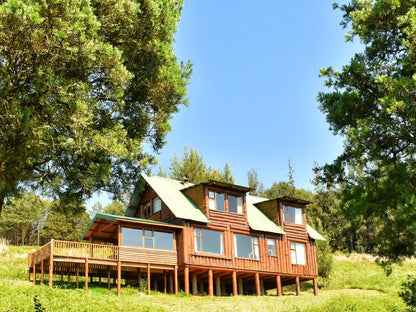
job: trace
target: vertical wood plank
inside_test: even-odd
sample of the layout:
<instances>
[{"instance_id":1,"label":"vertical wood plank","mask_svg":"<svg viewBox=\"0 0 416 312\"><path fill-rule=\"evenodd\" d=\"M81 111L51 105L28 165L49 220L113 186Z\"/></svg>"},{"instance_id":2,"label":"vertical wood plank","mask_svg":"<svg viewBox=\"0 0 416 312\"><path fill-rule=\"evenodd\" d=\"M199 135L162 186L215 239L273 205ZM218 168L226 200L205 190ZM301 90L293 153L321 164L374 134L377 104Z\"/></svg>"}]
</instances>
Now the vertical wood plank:
<instances>
[{"instance_id":1,"label":"vertical wood plank","mask_svg":"<svg viewBox=\"0 0 416 312\"><path fill-rule=\"evenodd\" d=\"M208 288L209 296L213 296L213 273L212 269L209 269L208 272Z\"/></svg>"},{"instance_id":2,"label":"vertical wood plank","mask_svg":"<svg viewBox=\"0 0 416 312\"><path fill-rule=\"evenodd\" d=\"M234 271L232 273L232 280L233 292L233 296L237 296L238 292L237 287L237 273L238 272Z\"/></svg>"}]
</instances>

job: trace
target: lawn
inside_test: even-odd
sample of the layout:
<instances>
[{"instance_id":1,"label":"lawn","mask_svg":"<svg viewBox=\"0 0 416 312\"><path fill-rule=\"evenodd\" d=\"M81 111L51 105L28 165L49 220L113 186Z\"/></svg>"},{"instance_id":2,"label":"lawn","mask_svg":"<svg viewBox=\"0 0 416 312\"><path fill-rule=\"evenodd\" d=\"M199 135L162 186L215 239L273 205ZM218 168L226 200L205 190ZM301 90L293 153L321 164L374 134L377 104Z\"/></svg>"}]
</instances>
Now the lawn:
<instances>
[{"instance_id":1,"label":"lawn","mask_svg":"<svg viewBox=\"0 0 416 312\"><path fill-rule=\"evenodd\" d=\"M406 278L408 274L416 274L416 260L408 260L401 266L394 266L392 275L386 277L384 272L369 256L353 254L349 256L339 255L335 257L333 272L329 286L325 289L320 288L318 297L313 295L311 283L302 283L302 293L300 297L295 296L293 287L283 287L284 296L278 297L273 295L260 297L252 296L223 297L193 296L187 296L181 293L177 296L173 295L167 295L155 292L148 296L139 294L135 287L122 287L121 298L117 298L115 289L107 290L104 285L90 284L89 293L85 294L83 289L74 289L74 285L54 281L54 286L52 290L45 285L34 285L26 280L27 276L27 254L36 248L8 246L5 250L0 250L0 311L34 311L34 297L39 302L38 310L51 311L219 311L370 311L405 311L405 306L398 294L402 283Z\"/></svg>"}]
</instances>

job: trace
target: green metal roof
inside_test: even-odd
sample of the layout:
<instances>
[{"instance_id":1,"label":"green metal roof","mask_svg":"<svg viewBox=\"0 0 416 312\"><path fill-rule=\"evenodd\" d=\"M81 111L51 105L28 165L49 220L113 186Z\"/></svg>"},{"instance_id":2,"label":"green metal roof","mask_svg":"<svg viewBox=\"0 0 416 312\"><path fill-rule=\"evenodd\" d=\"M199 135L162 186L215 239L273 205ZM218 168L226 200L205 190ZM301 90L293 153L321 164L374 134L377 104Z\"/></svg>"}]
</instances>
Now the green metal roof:
<instances>
[{"instance_id":1,"label":"green metal roof","mask_svg":"<svg viewBox=\"0 0 416 312\"><path fill-rule=\"evenodd\" d=\"M180 190L187 188L191 184L184 185L182 182L157 176L147 176L146 174L142 174L142 178L147 182L158 195L160 198L168 207L177 218L191 220L199 222L208 223L209 221L199 208Z\"/></svg>"},{"instance_id":2,"label":"green metal roof","mask_svg":"<svg viewBox=\"0 0 416 312\"><path fill-rule=\"evenodd\" d=\"M247 215L248 223L251 229L258 231L273 233L278 234L286 234L283 229L283 228L277 225L264 214L261 210L257 208L254 204L262 202L268 200L268 199L255 196L248 195L246 196L247 208Z\"/></svg>"},{"instance_id":3,"label":"green metal roof","mask_svg":"<svg viewBox=\"0 0 416 312\"><path fill-rule=\"evenodd\" d=\"M312 239L326 241L326 239L310 226L308 224L307 227L307 232Z\"/></svg>"}]
</instances>

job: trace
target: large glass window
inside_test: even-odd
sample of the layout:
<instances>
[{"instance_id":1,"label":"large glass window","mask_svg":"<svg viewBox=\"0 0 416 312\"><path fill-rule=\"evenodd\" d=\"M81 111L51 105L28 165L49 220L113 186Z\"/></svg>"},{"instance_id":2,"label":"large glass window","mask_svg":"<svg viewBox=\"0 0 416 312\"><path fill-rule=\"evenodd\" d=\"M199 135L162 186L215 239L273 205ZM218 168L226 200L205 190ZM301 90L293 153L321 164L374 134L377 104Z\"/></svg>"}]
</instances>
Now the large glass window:
<instances>
[{"instance_id":1,"label":"large glass window","mask_svg":"<svg viewBox=\"0 0 416 312\"><path fill-rule=\"evenodd\" d=\"M259 248L258 237L252 236L242 235L236 234L235 233L234 238L236 257L239 257L252 259L259 260Z\"/></svg>"},{"instance_id":2,"label":"large glass window","mask_svg":"<svg viewBox=\"0 0 416 312\"><path fill-rule=\"evenodd\" d=\"M227 195L228 202L228 206L229 212L233 212L241 214L243 213L243 200L241 196L237 196Z\"/></svg>"},{"instance_id":3,"label":"large glass window","mask_svg":"<svg viewBox=\"0 0 416 312\"><path fill-rule=\"evenodd\" d=\"M210 191L209 194L209 207L211 210L215 210L224 211L225 209L225 198L223 193L219 193Z\"/></svg>"},{"instance_id":4,"label":"large glass window","mask_svg":"<svg viewBox=\"0 0 416 312\"><path fill-rule=\"evenodd\" d=\"M173 233L156 231L143 229L136 229L124 227L122 229L123 238L122 242L122 246L156 249L169 250L174 250L173 237Z\"/></svg>"},{"instance_id":5,"label":"large glass window","mask_svg":"<svg viewBox=\"0 0 416 312\"><path fill-rule=\"evenodd\" d=\"M283 216L284 222L289 222L299 224L303 224L303 209L284 205L283 208Z\"/></svg>"},{"instance_id":6,"label":"large glass window","mask_svg":"<svg viewBox=\"0 0 416 312\"><path fill-rule=\"evenodd\" d=\"M143 231L142 229L138 229L128 228L123 227L122 230L122 245L124 246L137 247L143 247Z\"/></svg>"},{"instance_id":7,"label":"large glass window","mask_svg":"<svg viewBox=\"0 0 416 312\"><path fill-rule=\"evenodd\" d=\"M156 213L160 211L162 207L162 203L159 197L157 197L153 199L153 213Z\"/></svg>"},{"instance_id":8,"label":"large glass window","mask_svg":"<svg viewBox=\"0 0 416 312\"><path fill-rule=\"evenodd\" d=\"M267 241L268 255L276 256L276 240L274 239L268 238Z\"/></svg>"},{"instance_id":9,"label":"large glass window","mask_svg":"<svg viewBox=\"0 0 416 312\"><path fill-rule=\"evenodd\" d=\"M201 229L195 228L195 252L202 252L220 254L224 254L223 239L223 232L219 231L209 230L205 229Z\"/></svg>"},{"instance_id":10,"label":"large glass window","mask_svg":"<svg viewBox=\"0 0 416 312\"><path fill-rule=\"evenodd\" d=\"M305 265L306 265L306 245L303 243L301 243L291 242L291 258L292 264Z\"/></svg>"}]
</instances>

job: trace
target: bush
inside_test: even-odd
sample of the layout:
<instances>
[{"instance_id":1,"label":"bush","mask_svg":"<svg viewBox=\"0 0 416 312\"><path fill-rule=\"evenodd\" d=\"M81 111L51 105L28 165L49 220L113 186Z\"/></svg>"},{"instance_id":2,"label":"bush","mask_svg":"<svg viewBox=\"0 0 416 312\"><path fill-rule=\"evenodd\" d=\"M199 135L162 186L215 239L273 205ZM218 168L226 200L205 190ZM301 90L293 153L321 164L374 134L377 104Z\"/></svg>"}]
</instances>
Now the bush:
<instances>
[{"instance_id":1,"label":"bush","mask_svg":"<svg viewBox=\"0 0 416 312\"><path fill-rule=\"evenodd\" d=\"M399 296L403 299L407 306L407 311L412 312L416 312L416 277L411 275L409 275L406 282L405 282L401 284L402 288L403 289L399 292Z\"/></svg>"},{"instance_id":2,"label":"bush","mask_svg":"<svg viewBox=\"0 0 416 312\"><path fill-rule=\"evenodd\" d=\"M333 258L332 251L328 241L317 241L316 248L317 246L317 255L318 271L318 275L322 278L323 282L323 286L324 288L328 286L329 284L330 275L332 270Z\"/></svg>"}]
</instances>

